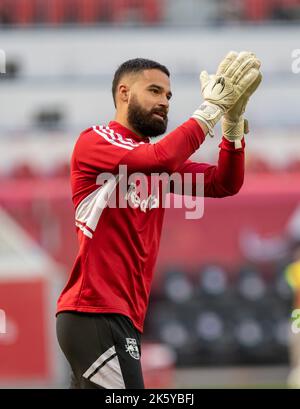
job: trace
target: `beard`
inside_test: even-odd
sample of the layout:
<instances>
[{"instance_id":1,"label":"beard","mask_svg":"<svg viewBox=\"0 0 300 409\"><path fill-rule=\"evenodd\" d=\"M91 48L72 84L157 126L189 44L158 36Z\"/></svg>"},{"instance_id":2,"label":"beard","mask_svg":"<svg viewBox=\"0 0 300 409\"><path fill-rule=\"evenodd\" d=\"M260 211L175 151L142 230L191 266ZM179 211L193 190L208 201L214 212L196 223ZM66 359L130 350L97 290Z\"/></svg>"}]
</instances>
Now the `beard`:
<instances>
[{"instance_id":1,"label":"beard","mask_svg":"<svg viewBox=\"0 0 300 409\"><path fill-rule=\"evenodd\" d=\"M161 108L153 108L152 110L148 111L141 107L141 106L138 102L136 97L132 97L132 98L128 106L128 111L127 118L128 122L131 126L137 133L146 137L153 137L161 135L166 131L168 123L167 113L165 109ZM163 118L154 117L154 113L164 113L165 117Z\"/></svg>"}]
</instances>

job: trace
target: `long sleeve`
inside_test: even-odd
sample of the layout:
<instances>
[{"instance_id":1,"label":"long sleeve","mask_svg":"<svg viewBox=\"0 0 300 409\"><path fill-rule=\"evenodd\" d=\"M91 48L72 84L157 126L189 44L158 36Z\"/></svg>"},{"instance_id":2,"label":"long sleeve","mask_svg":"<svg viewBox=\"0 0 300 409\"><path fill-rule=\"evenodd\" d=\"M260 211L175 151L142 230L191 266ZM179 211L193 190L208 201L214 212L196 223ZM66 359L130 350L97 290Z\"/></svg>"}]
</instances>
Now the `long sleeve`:
<instances>
[{"instance_id":1,"label":"long sleeve","mask_svg":"<svg viewBox=\"0 0 300 409\"><path fill-rule=\"evenodd\" d=\"M224 197L233 195L237 193L243 185L244 177L244 151L245 143L243 138L242 143L242 148L236 150L233 142L230 142L223 137L222 141L219 145L220 149L218 161L218 165L213 165L205 163L201 163L193 162L189 160L184 163L177 171L182 177L186 173L192 174L192 194L196 196L196 175L200 173L204 174L204 196L209 197ZM178 193L174 189L172 193Z\"/></svg>"},{"instance_id":2,"label":"long sleeve","mask_svg":"<svg viewBox=\"0 0 300 409\"><path fill-rule=\"evenodd\" d=\"M128 173L137 172L142 172L146 174L157 172L162 172L173 173L177 169L197 150L204 140L205 136L200 126L195 120L191 118L173 131L160 141L154 144L143 144L132 150L122 157L118 165L127 165Z\"/></svg>"}]
</instances>

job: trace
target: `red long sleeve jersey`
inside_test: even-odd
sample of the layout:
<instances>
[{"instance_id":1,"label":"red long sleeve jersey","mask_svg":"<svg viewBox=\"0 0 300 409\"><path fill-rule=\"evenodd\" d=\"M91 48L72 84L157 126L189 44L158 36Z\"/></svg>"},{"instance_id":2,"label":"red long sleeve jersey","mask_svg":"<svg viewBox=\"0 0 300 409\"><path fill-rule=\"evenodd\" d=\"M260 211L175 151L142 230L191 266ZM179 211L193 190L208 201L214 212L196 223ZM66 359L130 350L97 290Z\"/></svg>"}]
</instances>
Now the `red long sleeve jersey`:
<instances>
[{"instance_id":1,"label":"red long sleeve jersey","mask_svg":"<svg viewBox=\"0 0 300 409\"><path fill-rule=\"evenodd\" d=\"M148 139L142 138L115 121L111 121L108 126L94 126L81 133L76 143L71 160L71 181L79 246L79 251L68 281L59 298L57 312L69 310L93 313L118 313L129 317L137 329L142 332L147 308L151 284L159 247L164 214L164 208L148 200L146 207L141 206L136 195L132 197L136 204L124 208L108 206L113 191L117 189L119 165L126 165L128 174L143 172L150 186L151 173L166 172L190 173L194 176L198 173L204 173L204 196L221 197L236 194L243 184L244 168L244 139L240 149L235 149L234 144L223 138L220 147L218 166L193 162L188 159L199 147L206 137L196 120L190 119L158 142L152 145ZM115 176L102 183L100 179L104 172Z\"/></svg>"}]
</instances>

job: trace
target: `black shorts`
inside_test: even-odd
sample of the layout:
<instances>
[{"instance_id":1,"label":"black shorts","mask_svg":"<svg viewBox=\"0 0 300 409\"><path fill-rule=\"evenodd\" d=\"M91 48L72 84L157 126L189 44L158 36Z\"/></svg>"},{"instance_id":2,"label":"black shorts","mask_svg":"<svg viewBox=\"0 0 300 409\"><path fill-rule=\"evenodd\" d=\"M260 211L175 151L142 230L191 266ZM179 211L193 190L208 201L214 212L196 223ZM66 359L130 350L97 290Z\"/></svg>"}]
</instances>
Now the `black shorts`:
<instances>
[{"instance_id":1,"label":"black shorts","mask_svg":"<svg viewBox=\"0 0 300 409\"><path fill-rule=\"evenodd\" d=\"M133 325L131 321L128 317L118 314L81 313L73 311L70 311L58 313L56 326L58 342L72 369L72 373L71 388L88 389L92 388L109 389L140 389L144 388L140 357L141 355L141 334Z\"/></svg>"}]
</instances>

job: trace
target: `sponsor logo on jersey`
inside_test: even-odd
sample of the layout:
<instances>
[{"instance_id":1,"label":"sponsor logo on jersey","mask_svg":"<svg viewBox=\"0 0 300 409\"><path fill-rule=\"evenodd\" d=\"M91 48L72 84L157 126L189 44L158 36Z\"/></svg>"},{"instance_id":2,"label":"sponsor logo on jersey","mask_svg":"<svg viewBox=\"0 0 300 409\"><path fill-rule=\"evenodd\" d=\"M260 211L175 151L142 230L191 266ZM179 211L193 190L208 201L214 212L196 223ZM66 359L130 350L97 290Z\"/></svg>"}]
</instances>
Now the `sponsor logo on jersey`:
<instances>
[{"instance_id":1,"label":"sponsor logo on jersey","mask_svg":"<svg viewBox=\"0 0 300 409\"><path fill-rule=\"evenodd\" d=\"M144 213L148 208L149 210L160 207L159 206L159 202L158 198L154 195L150 195L145 199L141 199L137 192L137 187L135 183L131 183L127 193L126 194L125 199L129 201L132 208L140 208Z\"/></svg>"}]
</instances>

